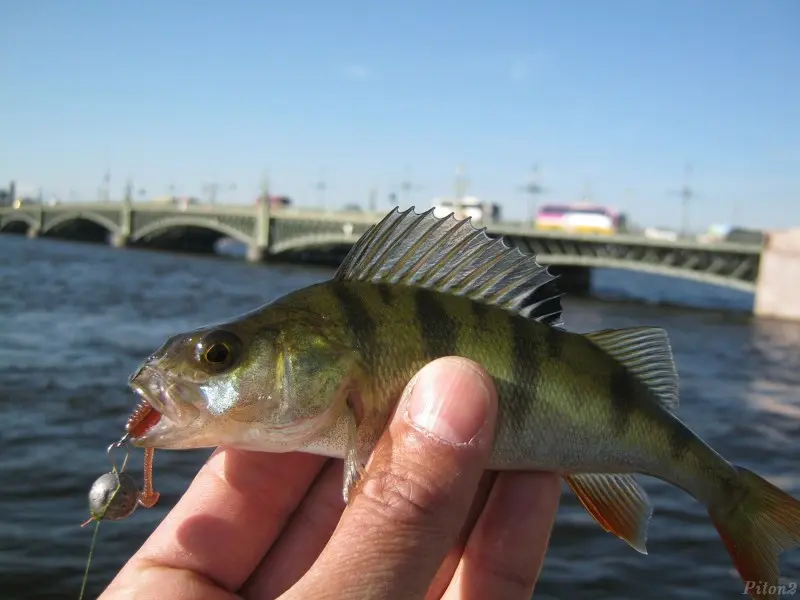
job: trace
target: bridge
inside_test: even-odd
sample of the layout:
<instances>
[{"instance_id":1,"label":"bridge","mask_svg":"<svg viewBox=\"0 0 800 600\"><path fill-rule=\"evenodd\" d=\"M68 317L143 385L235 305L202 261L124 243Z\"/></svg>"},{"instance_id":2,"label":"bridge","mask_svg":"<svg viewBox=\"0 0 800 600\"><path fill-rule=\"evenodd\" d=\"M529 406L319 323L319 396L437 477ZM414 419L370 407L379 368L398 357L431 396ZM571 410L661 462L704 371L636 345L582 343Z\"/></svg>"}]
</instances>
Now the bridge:
<instances>
[{"instance_id":1,"label":"bridge","mask_svg":"<svg viewBox=\"0 0 800 600\"><path fill-rule=\"evenodd\" d=\"M47 236L108 243L118 247L147 247L171 250L213 253L220 238L231 238L247 246L247 260L259 261L290 256L327 253L340 258L370 226L386 214L360 211L341 212L289 209L272 210L265 204L250 206L220 205L191 205L183 207L157 202L135 203L125 200L120 202L72 203L51 206L32 204L0 208L0 232L26 234L30 237ZM510 244L537 255L541 263L551 265L563 275L562 283L572 292L588 291L592 268L623 269L697 281L747 292L756 292L763 247L756 245L655 240L634 235L581 235L540 231L519 225L492 224L487 230L490 235L503 235Z\"/></svg>"}]
</instances>

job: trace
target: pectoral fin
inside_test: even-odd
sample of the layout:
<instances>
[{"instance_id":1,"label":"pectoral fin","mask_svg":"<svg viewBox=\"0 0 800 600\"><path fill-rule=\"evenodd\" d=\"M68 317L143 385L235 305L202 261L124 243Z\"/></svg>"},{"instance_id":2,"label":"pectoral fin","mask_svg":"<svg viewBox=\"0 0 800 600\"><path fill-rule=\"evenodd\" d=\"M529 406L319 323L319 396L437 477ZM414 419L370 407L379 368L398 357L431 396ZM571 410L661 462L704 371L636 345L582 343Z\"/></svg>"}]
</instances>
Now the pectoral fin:
<instances>
[{"instance_id":1,"label":"pectoral fin","mask_svg":"<svg viewBox=\"0 0 800 600\"><path fill-rule=\"evenodd\" d=\"M353 390L348 395L345 416L347 420L347 448L345 453L344 464L343 498L347 505L352 501L366 473L365 467L390 417L388 412L365 410L373 404L366 400L359 391Z\"/></svg>"},{"instance_id":2,"label":"pectoral fin","mask_svg":"<svg viewBox=\"0 0 800 600\"><path fill-rule=\"evenodd\" d=\"M355 412L349 406L346 410L346 417L348 421L348 433L347 448L344 460L344 473L343 496L345 504L349 504L353 496L357 486L364 476L366 460L359 451L359 444L358 425Z\"/></svg>"},{"instance_id":3,"label":"pectoral fin","mask_svg":"<svg viewBox=\"0 0 800 600\"><path fill-rule=\"evenodd\" d=\"M646 546L647 530L653 510L646 492L630 474L578 474L565 477L566 482L586 509L600 526L624 540L635 549L643 554L647 554Z\"/></svg>"}]
</instances>

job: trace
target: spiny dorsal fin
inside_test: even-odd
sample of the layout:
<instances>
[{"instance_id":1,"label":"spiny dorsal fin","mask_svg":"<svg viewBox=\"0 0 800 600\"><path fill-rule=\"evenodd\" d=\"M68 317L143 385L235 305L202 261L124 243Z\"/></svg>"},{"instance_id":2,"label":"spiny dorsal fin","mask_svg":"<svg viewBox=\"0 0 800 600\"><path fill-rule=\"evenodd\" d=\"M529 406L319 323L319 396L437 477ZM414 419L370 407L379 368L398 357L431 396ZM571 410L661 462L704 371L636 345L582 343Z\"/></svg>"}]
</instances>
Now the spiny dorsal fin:
<instances>
[{"instance_id":1,"label":"spiny dorsal fin","mask_svg":"<svg viewBox=\"0 0 800 600\"><path fill-rule=\"evenodd\" d=\"M475 229L470 219L458 220L452 214L444 218L436 218L432 209L417 215L413 207L403 212L395 208L379 223L370 228L352 248L335 274L334 279L409 285L468 297L473 300L507 309L551 326L561 326L561 295L553 282L557 277L536 261L534 256L524 254L516 248L506 246L502 238L491 239L484 229Z\"/></svg>"},{"instance_id":2,"label":"spiny dorsal fin","mask_svg":"<svg viewBox=\"0 0 800 600\"><path fill-rule=\"evenodd\" d=\"M574 474L563 478L589 513L601 527L619 537L642 554L647 554L646 544L648 527L653 510L648 495L631 474Z\"/></svg>"},{"instance_id":3,"label":"spiny dorsal fin","mask_svg":"<svg viewBox=\"0 0 800 600\"><path fill-rule=\"evenodd\" d=\"M635 327L614 330L610 329L584 334L590 340L621 363L632 373L648 386L657 397L663 406L673 411L679 406L679 380L667 332L663 328L651 327Z\"/></svg>"}]
</instances>

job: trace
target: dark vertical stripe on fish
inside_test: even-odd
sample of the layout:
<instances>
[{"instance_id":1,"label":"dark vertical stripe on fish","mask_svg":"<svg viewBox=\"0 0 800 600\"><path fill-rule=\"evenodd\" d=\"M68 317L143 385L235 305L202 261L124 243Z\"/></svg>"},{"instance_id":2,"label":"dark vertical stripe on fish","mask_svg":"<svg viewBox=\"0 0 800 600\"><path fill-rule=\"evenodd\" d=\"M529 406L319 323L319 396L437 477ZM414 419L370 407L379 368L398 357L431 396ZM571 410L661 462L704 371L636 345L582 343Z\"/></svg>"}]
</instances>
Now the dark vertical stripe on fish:
<instances>
[{"instance_id":1,"label":"dark vertical stripe on fish","mask_svg":"<svg viewBox=\"0 0 800 600\"><path fill-rule=\"evenodd\" d=\"M382 284L377 285L382 302L385 304L391 306L394 299L392 289L390 285Z\"/></svg>"},{"instance_id":2,"label":"dark vertical stripe on fish","mask_svg":"<svg viewBox=\"0 0 800 600\"><path fill-rule=\"evenodd\" d=\"M548 358L554 361L558 361L562 358L563 348L563 338L559 335L559 331L552 327L547 327L546 333L544 339L546 354Z\"/></svg>"},{"instance_id":3,"label":"dark vertical stripe on fish","mask_svg":"<svg viewBox=\"0 0 800 600\"><path fill-rule=\"evenodd\" d=\"M535 385L539 377L539 371L537 362L532 355L532 338L530 337L529 326L523 317L509 315L509 323L512 346L512 357L514 377L518 383L529 381Z\"/></svg>"},{"instance_id":4,"label":"dark vertical stripe on fish","mask_svg":"<svg viewBox=\"0 0 800 600\"><path fill-rule=\"evenodd\" d=\"M414 288L414 295L415 315L420 328L423 347L427 359L431 360L439 357L452 355L456 352L458 340L458 329L456 321L449 315L437 294L429 290L421 288Z\"/></svg>"},{"instance_id":5,"label":"dark vertical stripe on fish","mask_svg":"<svg viewBox=\"0 0 800 600\"><path fill-rule=\"evenodd\" d=\"M481 302L471 301L470 304L475 322L475 326L477 329L485 331L489 328L488 317L490 310L490 306Z\"/></svg>"},{"instance_id":6,"label":"dark vertical stripe on fish","mask_svg":"<svg viewBox=\"0 0 800 600\"><path fill-rule=\"evenodd\" d=\"M349 287L347 283L333 281L331 285L331 290L339 303L347 324L353 335L358 346L365 358L369 357L376 344L376 323L370 314L367 306L363 299Z\"/></svg>"},{"instance_id":7,"label":"dark vertical stripe on fish","mask_svg":"<svg viewBox=\"0 0 800 600\"><path fill-rule=\"evenodd\" d=\"M680 422L676 419L669 431L669 446L671 458L675 461L681 461L685 456L689 450L695 438L694 434Z\"/></svg>"},{"instance_id":8,"label":"dark vertical stripe on fish","mask_svg":"<svg viewBox=\"0 0 800 600\"><path fill-rule=\"evenodd\" d=\"M541 389L539 385L542 374L541 364L534 350L534 339L532 335L531 324L523 317L508 314L508 320L509 334L511 339L512 383L514 387L514 395L522 394L521 390L525 388ZM515 425L523 430L527 428L531 413L536 409L537 404L529 398L527 402L514 397L514 405L519 406L524 406Z\"/></svg>"},{"instance_id":9,"label":"dark vertical stripe on fish","mask_svg":"<svg viewBox=\"0 0 800 600\"><path fill-rule=\"evenodd\" d=\"M630 422L634 410L636 395L639 391L636 380L624 367L617 367L612 370L610 382L610 393L613 413L612 418L616 434L620 435L624 434Z\"/></svg>"}]
</instances>

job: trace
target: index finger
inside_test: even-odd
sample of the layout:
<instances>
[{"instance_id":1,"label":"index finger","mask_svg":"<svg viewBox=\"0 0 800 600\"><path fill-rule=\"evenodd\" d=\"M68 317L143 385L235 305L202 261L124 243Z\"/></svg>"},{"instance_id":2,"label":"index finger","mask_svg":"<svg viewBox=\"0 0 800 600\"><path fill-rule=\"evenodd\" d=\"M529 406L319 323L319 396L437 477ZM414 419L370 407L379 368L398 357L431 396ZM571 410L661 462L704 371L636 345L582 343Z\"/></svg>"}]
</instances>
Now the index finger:
<instances>
[{"instance_id":1,"label":"index finger","mask_svg":"<svg viewBox=\"0 0 800 600\"><path fill-rule=\"evenodd\" d=\"M141 577L143 571L153 568L166 568L193 572L233 592L241 586L277 538L291 514L304 496L327 459L323 457L302 453L277 454L247 451L219 447L200 470L192 483L180 500L112 582L104 595L122 589L136 589L145 578Z\"/></svg>"}]
</instances>

